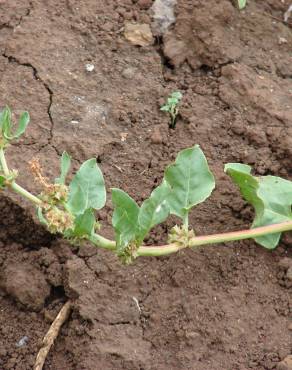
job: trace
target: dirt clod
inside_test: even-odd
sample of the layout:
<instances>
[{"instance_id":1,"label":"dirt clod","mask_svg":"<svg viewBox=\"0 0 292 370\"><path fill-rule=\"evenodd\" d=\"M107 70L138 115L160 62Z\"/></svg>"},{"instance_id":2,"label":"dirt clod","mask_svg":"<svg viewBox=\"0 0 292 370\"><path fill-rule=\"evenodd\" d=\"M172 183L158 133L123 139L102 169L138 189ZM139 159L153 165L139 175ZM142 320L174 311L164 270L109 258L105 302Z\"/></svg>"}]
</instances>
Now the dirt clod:
<instances>
[{"instance_id":1,"label":"dirt clod","mask_svg":"<svg viewBox=\"0 0 292 370\"><path fill-rule=\"evenodd\" d=\"M244 11L239 11L230 0L131 1L133 0L0 1L0 69L1 105L11 105L16 119L21 110L29 110L31 122L24 137L7 151L8 165L19 170L19 183L37 194L40 190L28 175L27 161L39 156L46 177L53 181L60 173L60 154L66 149L72 156L72 173L76 171L85 159L96 158L105 178L107 189L118 187L130 194L140 205L161 181L163 171L181 149L200 144L216 178L216 189L206 202L197 206L190 216L190 224L198 235L244 229L251 225L254 213L239 196L239 192L222 169L227 162L242 162L252 165L255 175L277 175L292 180L291 30L281 19L288 4L279 0L250 1ZM101 370L168 370L271 370L291 352L291 331L288 323L291 312L291 233L286 233L277 249L269 252L249 240L185 251L163 258L138 258L132 266L122 267L114 254L88 246L74 247L49 235L33 216L35 210L24 201L8 192L0 192L0 245L0 370L31 370L49 323L68 299L72 299L73 311L54 344L45 364L47 370ZM168 129L168 116L158 110L172 91L182 91L179 121L174 131ZM146 240L147 244L163 245L177 219L172 218L154 229ZM107 237L114 238L111 223L112 207L109 191L107 205L97 215L102 225L101 234ZM133 44L124 37L124 25L129 23L146 27ZM151 6L164 3L172 8L167 19L160 19ZM27 345L17 348L16 343L26 335L29 339ZM84 66L89 63L95 67L90 73Z\"/></svg>"},{"instance_id":2,"label":"dirt clod","mask_svg":"<svg viewBox=\"0 0 292 370\"><path fill-rule=\"evenodd\" d=\"M1 285L4 290L14 298L28 309L35 311L40 311L43 307L46 299L50 293L50 287L46 280L44 275L37 269L33 267L29 264L22 263L20 264L13 264L7 265L5 269L2 273L1 281Z\"/></svg>"}]
</instances>

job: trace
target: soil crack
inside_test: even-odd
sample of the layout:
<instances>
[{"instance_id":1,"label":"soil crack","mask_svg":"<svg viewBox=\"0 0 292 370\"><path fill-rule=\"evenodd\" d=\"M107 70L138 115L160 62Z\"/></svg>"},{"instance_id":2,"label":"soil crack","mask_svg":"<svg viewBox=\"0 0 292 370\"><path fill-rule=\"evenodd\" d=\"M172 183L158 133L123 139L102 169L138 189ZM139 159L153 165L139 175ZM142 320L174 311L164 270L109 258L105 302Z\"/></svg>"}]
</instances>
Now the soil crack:
<instances>
[{"instance_id":1,"label":"soil crack","mask_svg":"<svg viewBox=\"0 0 292 370\"><path fill-rule=\"evenodd\" d=\"M4 52L2 56L7 59L9 63L14 63L20 66L23 66L31 69L32 70L33 78L38 81L40 81L46 90L49 96L49 103L47 107L47 112L51 126L50 129L50 133L48 141L48 143L44 146L52 144L53 136L54 123L51 112L51 108L53 103L53 92L51 88L49 86L40 76L36 67L31 64L32 63L26 62L21 62L16 58L13 56L8 55ZM57 154L59 154L56 148L52 147L56 150ZM43 147L39 150L43 149L44 145Z\"/></svg>"}]
</instances>

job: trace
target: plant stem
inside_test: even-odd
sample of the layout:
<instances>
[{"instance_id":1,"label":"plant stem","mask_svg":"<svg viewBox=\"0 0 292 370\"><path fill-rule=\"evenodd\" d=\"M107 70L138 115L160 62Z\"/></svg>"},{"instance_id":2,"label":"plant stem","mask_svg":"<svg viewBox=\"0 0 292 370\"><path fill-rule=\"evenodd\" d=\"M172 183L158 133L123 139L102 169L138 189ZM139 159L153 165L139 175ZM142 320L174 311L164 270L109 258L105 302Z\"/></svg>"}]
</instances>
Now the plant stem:
<instances>
[{"instance_id":1,"label":"plant stem","mask_svg":"<svg viewBox=\"0 0 292 370\"><path fill-rule=\"evenodd\" d=\"M0 150L0 162L5 176L9 176L9 171L6 161L4 153L4 149L2 147Z\"/></svg>"},{"instance_id":2,"label":"plant stem","mask_svg":"<svg viewBox=\"0 0 292 370\"><path fill-rule=\"evenodd\" d=\"M269 225L267 226L259 227L252 229L238 231L219 234L215 234L211 235L194 237L190 241L189 246L194 247L209 244L213 244L225 242L254 238L266 235L287 231L292 230L292 221L288 221L282 223Z\"/></svg>"},{"instance_id":3,"label":"plant stem","mask_svg":"<svg viewBox=\"0 0 292 370\"><path fill-rule=\"evenodd\" d=\"M265 235L292 230L292 221L282 223L246 230L217 234L202 236L195 237L191 239L189 243L189 247L196 247L209 244L214 244L259 237ZM171 254L177 252L185 247L181 246L177 244L170 244L162 246L141 246L137 252L138 256L161 256ZM94 234L89 240L95 245L102 248L113 250L115 250L115 242L112 241L98 235Z\"/></svg>"},{"instance_id":4,"label":"plant stem","mask_svg":"<svg viewBox=\"0 0 292 370\"><path fill-rule=\"evenodd\" d=\"M114 250L116 249L116 245L115 241L112 241L101 236L95 233L89 237L88 236L88 240L92 242L94 245L105 249Z\"/></svg>"},{"instance_id":5,"label":"plant stem","mask_svg":"<svg viewBox=\"0 0 292 370\"><path fill-rule=\"evenodd\" d=\"M186 231L187 230L188 232L189 224L189 220L188 213L186 213L185 217L184 215L183 225Z\"/></svg>"},{"instance_id":6,"label":"plant stem","mask_svg":"<svg viewBox=\"0 0 292 370\"><path fill-rule=\"evenodd\" d=\"M13 181L10 186L14 191L22 196L32 202L36 205L40 206L42 203L42 202L39 198L32 194L22 187L15 182Z\"/></svg>"},{"instance_id":7,"label":"plant stem","mask_svg":"<svg viewBox=\"0 0 292 370\"><path fill-rule=\"evenodd\" d=\"M210 244L214 244L246 239L254 238L267 235L292 230L292 221L280 223L251 229L225 233L194 237L190 239L188 247L195 247ZM174 253L186 247L176 244L170 244L162 246L140 246L136 254L139 256L160 256ZM87 239L95 245L95 246L110 250L116 250L116 243L95 233ZM8 186L16 192L36 205L40 206L43 202L38 198L19 185L13 180ZM0 148L0 162L4 175L8 177L10 173L5 157L3 148ZM188 214L184 220L184 226L188 229Z\"/></svg>"},{"instance_id":8,"label":"plant stem","mask_svg":"<svg viewBox=\"0 0 292 370\"><path fill-rule=\"evenodd\" d=\"M14 181L12 181L8 186L12 188L14 191L30 201L37 205L41 205L42 203L40 199L29 192ZM1 148L0 151L0 163L4 173L4 175L8 177L10 173L6 160L3 148Z\"/></svg>"}]
</instances>

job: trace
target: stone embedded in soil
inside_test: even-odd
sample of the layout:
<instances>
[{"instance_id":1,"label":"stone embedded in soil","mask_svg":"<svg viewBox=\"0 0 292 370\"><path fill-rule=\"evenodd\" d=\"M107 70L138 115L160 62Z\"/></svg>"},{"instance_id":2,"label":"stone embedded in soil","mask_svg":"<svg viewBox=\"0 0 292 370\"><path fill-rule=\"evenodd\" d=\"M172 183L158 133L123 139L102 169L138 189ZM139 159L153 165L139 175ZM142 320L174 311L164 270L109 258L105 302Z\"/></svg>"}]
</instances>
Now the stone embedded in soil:
<instances>
[{"instance_id":1,"label":"stone embedded in soil","mask_svg":"<svg viewBox=\"0 0 292 370\"><path fill-rule=\"evenodd\" d=\"M291 266L292 268L292 259L288 257L286 257L282 258L279 262L279 267L283 269L284 270L286 270L290 268Z\"/></svg>"},{"instance_id":2,"label":"stone embedded in soil","mask_svg":"<svg viewBox=\"0 0 292 370\"><path fill-rule=\"evenodd\" d=\"M290 267L289 267L286 273L286 278L290 281L292 281L292 266Z\"/></svg>"},{"instance_id":3,"label":"stone embedded in soil","mask_svg":"<svg viewBox=\"0 0 292 370\"><path fill-rule=\"evenodd\" d=\"M292 370L292 355L288 355L290 356L287 356L284 360L279 363L278 364L276 368L276 370Z\"/></svg>"},{"instance_id":4,"label":"stone embedded in soil","mask_svg":"<svg viewBox=\"0 0 292 370\"><path fill-rule=\"evenodd\" d=\"M154 41L152 33L149 24L138 24L127 22L125 24L125 28L124 32L125 38L133 44L139 46L147 46L152 45Z\"/></svg>"},{"instance_id":5,"label":"stone embedded in soil","mask_svg":"<svg viewBox=\"0 0 292 370\"><path fill-rule=\"evenodd\" d=\"M30 265L22 262L22 263L7 265L1 276L0 283L1 287L18 302L19 302L27 308L36 311L40 311L43 307L46 299L50 293L50 287L41 271Z\"/></svg>"},{"instance_id":6,"label":"stone embedded in soil","mask_svg":"<svg viewBox=\"0 0 292 370\"><path fill-rule=\"evenodd\" d=\"M124 69L121 74L122 74L123 77L127 79L132 79L135 75L137 73L137 69L133 67L128 67Z\"/></svg>"},{"instance_id":7,"label":"stone embedded in soil","mask_svg":"<svg viewBox=\"0 0 292 370\"><path fill-rule=\"evenodd\" d=\"M153 144L161 144L163 141L163 139L160 131L158 127L155 127L152 134L150 139Z\"/></svg>"}]
</instances>

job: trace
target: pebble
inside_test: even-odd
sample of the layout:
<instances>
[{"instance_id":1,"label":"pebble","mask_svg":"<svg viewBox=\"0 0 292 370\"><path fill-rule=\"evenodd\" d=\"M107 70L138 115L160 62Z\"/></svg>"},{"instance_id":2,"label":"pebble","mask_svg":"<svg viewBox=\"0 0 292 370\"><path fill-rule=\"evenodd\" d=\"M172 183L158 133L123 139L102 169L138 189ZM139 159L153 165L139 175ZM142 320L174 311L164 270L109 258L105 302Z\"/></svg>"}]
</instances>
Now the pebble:
<instances>
[{"instance_id":1,"label":"pebble","mask_svg":"<svg viewBox=\"0 0 292 370\"><path fill-rule=\"evenodd\" d=\"M162 136L158 127L154 128L154 129L150 139L153 144L162 144L163 140Z\"/></svg>"},{"instance_id":2,"label":"pebble","mask_svg":"<svg viewBox=\"0 0 292 370\"><path fill-rule=\"evenodd\" d=\"M134 45L143 46L147 46L153 44L154 40L149 24L139 24L127 22L125 23L124 32L125 38L129 41Z\"/></svg>"},{"instance_id":3,"label":"pebble","mask_svg":"<svg viewBox=\"0 0 292 370\"><path fill-rule=\"evenodd\" d=\"M29 339L27 336L23 336L16 344L16 347L22 347L27 344L27 343Z\"/></svg>"},{"instance_id":4,"label":"pebble","mask_svg":"<svg viewBox=\"0 0 292 370\"><path fill-rule=\"evenodd\" d=\"M282 258L279 262L279 267L280 267L284 270L288 270L291 266L292 268L292 259L288 257L286 257Z\"/></svg>"},{"instance_id":5,"label":"pebble","mask_svg":"<svg viewBox=\"0 0 292 370\"><path fill-rule=\"evenodd\" d=\"M277 364L276 370L292 370L292 355L288 355L290 356L287 356L284 360Z\"/></svg>"},{"instance_id":6,"label":"pebble","mask_svg":"<svg viewBox=\"0 0 292 370\"><path fill-rule=\"evenodd\" d=\"M135 69L137 68L129 67L123 70L121 74L122 76L123 77L127 79L132 79L135 75L137 70Z\"/></svg>"},{"instance_id":7,"label":"pebble","mask_svg":"<svg viewBox=\"0 0 292 370\"><path fill-rule=\"evenodd\" d=\"M85 69L89 72L92 72L94 70L95 66L92 64L89 63L85 65Z\"/></svg>"},{"instance_id":8,"label":"pebble","mask_svg":"<svg viewBox=\"0 0 292 370\"><path fill-rule=\"evenodd\" d=\"M286 274L286 278L290 281L292 281L292 266L290 266L287 271Z\"/></svg>"}]
</instances>

